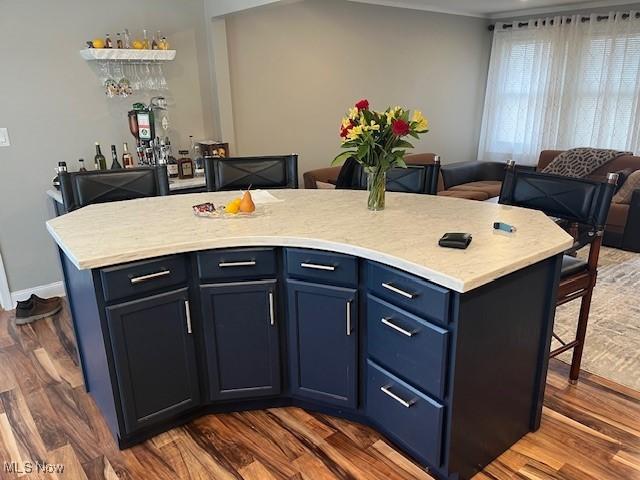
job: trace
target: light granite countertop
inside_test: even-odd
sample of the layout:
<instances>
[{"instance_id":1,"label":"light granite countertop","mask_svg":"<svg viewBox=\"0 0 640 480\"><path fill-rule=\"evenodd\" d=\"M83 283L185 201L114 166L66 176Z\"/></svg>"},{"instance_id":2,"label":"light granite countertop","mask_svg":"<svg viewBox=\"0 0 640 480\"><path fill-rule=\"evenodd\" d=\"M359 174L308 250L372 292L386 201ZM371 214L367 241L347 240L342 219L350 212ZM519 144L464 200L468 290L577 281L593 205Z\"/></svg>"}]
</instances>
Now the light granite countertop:
<instances>
[{"instance_id":1,"label":"light granite countertop","mask_svg":"<svg viewBox=\"0 0 640 480\"><path fill-rule=\"evenodd\" d=\"M48 221L47 228L60 247L79 269L89 269L171 254L218 248L253 246L285 246L320 249L349 254L377 261L406 271L458 292L466 292L561 252L572 246L572 238L541 212L489 203L448 197L395 193L387 193L387 205L385 211L373 212L366 209L367 193L363 191L339 190L271 190L272 194L283 202L259 205L256 216L231 218L201 218L194 215L190 206L207 201L222 205L238 194L233 192L186 194L92 205ZM474 239L466 251L438 247L438 240L445 232L469 232ZM511 234L493 231L494 221L503 221L516 227L517 231Z\"/></svg>"}]
</instances>

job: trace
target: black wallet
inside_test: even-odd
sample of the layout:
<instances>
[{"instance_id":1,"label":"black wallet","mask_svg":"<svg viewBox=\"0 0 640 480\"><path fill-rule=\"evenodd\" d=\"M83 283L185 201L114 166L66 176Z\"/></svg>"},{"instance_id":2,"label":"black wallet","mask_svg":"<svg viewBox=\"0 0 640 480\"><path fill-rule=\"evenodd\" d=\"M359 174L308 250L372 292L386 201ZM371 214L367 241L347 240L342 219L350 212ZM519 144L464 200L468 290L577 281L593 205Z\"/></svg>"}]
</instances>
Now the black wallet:
<instances>
[{"instance_id":1,"label":"black wallet","mask_svg":"<svg viewBox=\"0 0 640 480\"><path fill-rule=\"evenodd\" d=\"M462 249L466 249L472 241L472 235L468 233L445 233L440 239L438 243L440 246L444 247Z\"/></svg>"}]
</instances>

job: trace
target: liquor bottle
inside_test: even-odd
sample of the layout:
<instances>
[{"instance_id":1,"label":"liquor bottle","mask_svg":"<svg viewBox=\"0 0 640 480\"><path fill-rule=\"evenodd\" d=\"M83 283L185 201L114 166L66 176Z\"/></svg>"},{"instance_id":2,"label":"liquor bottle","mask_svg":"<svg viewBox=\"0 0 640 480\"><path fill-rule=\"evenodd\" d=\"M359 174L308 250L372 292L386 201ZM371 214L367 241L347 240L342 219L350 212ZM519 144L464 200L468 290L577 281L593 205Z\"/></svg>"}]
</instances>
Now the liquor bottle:
<instances>
[{"instance_id":1,"label":"liquor bottle","mask_svg":"<svg viewBox=\"0 0 640 480\"><path fill-rule=\"evenodd\" d=\"M169 178L178 178L180 171L179 173L178 166L178 162L174 156L169 153L169 157L167 159L167 173L169 174Z\"/></svg>"},{"instance_id":2,"label":"liquor bottle","mask_svg":"<svg viewBox=\"0 0 640 480\"><path fill-rule=\"evenodd\" d=\"M87 170L85 166L85 160L82 158L80 158L79 161L78 160L80 166L79 171L82 172L86 172Z\"/></svg>"},{"instance_id":3,"label":"liquor bottle","mask_svg":"<svg viewBox=\"0 0 640 480\"><path fill-rule=\"evenodd\" d=\"M199 144L194 142L193 137L194 136L190 136L191 140L191 153L194 165L194 172L196 177L201 177L205 175L204 159L201 152L201 148Z\"/></svg>"},{"instance_id":4,"label":"liquor bottle","mask_svg":"<svg viewBox=\"0 0 640 480\"><path fill-rule=\"evenodd\" d=\"M168 43L166 37L162 36L158 43L158 48L161 50L168 50Z\"/></svg>"},{"instance_id":5,"label":"liquor bottle","mask_svg":"<svg viewBox=\"0 0 640 480\"><path fill-rule=\"evenodd\" d=\"M148 39L147 30L143 30L143 49L148 49L150 48L150 44Z\"/></svg>"},{"instance_id":6,"label":"liquor bottle","mask_svg":"<svg viewBox=\"0 0 640 480\"><path fill-rule=\"evenodd\" d=\"M135 168L135 163L132 155L129 153L128 148L128 144L125 142L123 145L123 150L122 161L124 168L128 169L129 168Z\"/></svg>"},{"instance_id":7,"label":"liquor bottle","mask_svg":"<svg viewBox=\"0 0 640 480\"><path fill-rule=\"evenodd\" d=\"M118 49L122 49L123 47L123 41L121 37L121 35L118 31L116 38L116 46Z\"/></svg>"},{"instance_id":8,"label":"liquor bottle","mask_svg":"<svg viewBox=\"0 0 640 480\"><path fill-rule=\"evenodd\" d=\"M180 179L188 179L194 177L194 173L193 162L191 158L189 158L189 150L180 150L179 153L182 157L178 161L178 173Z\"/></svg>"},{"instance_id":9,"label":"liquor bottle","mask_svg":"<svg viewBox=\"0 0 640 480\"><path fill-rule=\"evenodd\" d=\"M122 169L122 165L119 163L115 145L111 145L112 163L110 168L111 170Z\"/></svg>"},{"instance_id":10,"label":"liquor bottle","mask_svg":"<svg viewBox=\"0 0 640 480\"><path fill-rule=\"evenodd\" d=\"M176 159L172 154L171 149L171 144L168 137L165 137L165 146L167 149L167 171L170 178L177 178L179 175L178 163Z\"/></svg>"},{"instance_id":11,"label":"liquor bottle","mask_svg":"<svg viewBox=\"0 0 640 480\"><path fill-rule=\"evenodd\" d=\"M130 36L129 31L128 29L124 29L123 35L124 39L124 47L125 49L129 49L131 48L130 41Z\"/></svg>"},{"instance_id":12,"label":"liquor bottle","mask_svg":"<svg viewBox=\"0 0 640 480\"><path fill-rule=\"evenodd\" d=\"M99 170L106 170L107 166L106 165L106 160L104 156L101 152L101 150L100 146L98 142L95 143L96 150L96 154L94 158L95 159L96 169Z\"/></svg>"},{"instance_id":13,"label":"liquor bottle","mask_svg":"<svg viewBox=\"0 0 640 480\"><path fill-rule=\"evenodd\" d=\"M58 165L55 170L56 172L56 176L54 177L52 181L52 185L58 190L60 190L60 183L59 174L63 172L67 172L67 167L66 162L58 162Z\"/></svg>"},{"instance_id":14,"label":"liquor bottle","mask_svg":"<svg viewBox=\"0 0 640 480\"><path fill-rule=\"evenodd\" d=\"M105 47L103 48L107 48L109 49L113 48L113 42L111 38L110 39L110 34L106 34L105 43Z\"/></svg>"},{"instance_id":15,"label":"liquor bottle","mask_svg":"<svg viewBox=\"0 0 640 480\"><path fill-rule=\"evenodd\" d=\"M141 141L138 138L136 146L136 152L138 157L138 161L139 165L143 165L145 164L144 159L145 161L144 152L144 147Z\"/></svg>"},{"instance_id":16,"label":"liquor bottle","mask_svg":"<svg viewBox=\"0 0 640 480\"><path fill-rule=\"evenodd\" d=\"M160 31L158 31L158 36L154 35L152 40L151 47L152 50L157 50L159 49L160 35Z\"/></svg>"}]
</instances>

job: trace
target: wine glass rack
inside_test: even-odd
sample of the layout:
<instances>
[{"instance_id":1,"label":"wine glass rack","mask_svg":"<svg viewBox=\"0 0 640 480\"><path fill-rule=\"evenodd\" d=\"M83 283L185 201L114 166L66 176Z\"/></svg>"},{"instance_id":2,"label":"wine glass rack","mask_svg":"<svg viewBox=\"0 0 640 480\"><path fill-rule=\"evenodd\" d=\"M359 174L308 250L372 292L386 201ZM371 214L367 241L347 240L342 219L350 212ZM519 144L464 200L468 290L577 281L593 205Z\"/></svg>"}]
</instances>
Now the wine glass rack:
<instances>
[{"instance_id":1,"label":"wine glass rack","mask_svg":"<svg viewBox=\"0 0 640 480\"><path fill-rule=\"evenodd\" d=\"M81 57L86 60L96 62L100 81L108 98L128 97L138 92L160 92L169 90L168 85L161 64L175 59L176 50L123 49L88 48L80 51Z\"/></svg>"},{"instance_id":2,"label":"wine glass rack","mask_svg":"<svg viewBox=\"0 0 640 480\"><path fill-rule=\"evenodd\" d=\"M136 61L140 62L149 61L173 61L176 55L176 50L120 49L92 48L88 48L80 51L80 55L86 60L91 61L99 60L100 61Z\"/></svg>"}]
</instances>

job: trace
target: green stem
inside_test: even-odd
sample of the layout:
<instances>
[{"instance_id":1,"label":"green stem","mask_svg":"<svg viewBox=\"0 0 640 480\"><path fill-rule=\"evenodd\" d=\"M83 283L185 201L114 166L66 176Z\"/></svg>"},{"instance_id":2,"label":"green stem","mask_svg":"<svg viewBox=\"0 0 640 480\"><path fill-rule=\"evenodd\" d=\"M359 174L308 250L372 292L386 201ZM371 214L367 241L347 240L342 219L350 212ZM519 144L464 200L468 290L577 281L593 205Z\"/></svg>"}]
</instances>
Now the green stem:
<instances>
[{"instance_id":1,"label":"green stem","mask_svg":"<svg viewBox=\"0 0 640 480\"><path fill-rule=\"evenodd\" d=\"M379 166L368 171L368 208L371 210L383 210L385 206L386 175L386 171L383 171Z\"/></svg>"}]
</instances>

